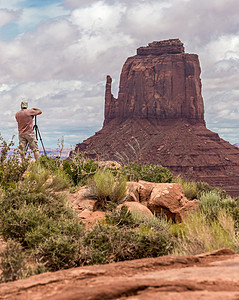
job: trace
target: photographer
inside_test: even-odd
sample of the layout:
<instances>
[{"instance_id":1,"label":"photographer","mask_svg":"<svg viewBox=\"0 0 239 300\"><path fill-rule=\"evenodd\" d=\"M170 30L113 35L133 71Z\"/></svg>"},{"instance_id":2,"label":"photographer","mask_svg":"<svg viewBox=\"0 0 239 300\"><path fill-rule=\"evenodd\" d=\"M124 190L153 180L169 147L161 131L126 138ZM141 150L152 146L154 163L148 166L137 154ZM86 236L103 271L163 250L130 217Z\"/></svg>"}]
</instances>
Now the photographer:
<instances>
[{"instance_id":1,"label":"photographer","mask_svg":"<svg viewBox=\"0 0 239 300\"><path fill-rule=\"evenodd\" d=\"M33 121L34 116L36 116L42 114L41 110L36 108L28 109L28 102L26 101L22 101L21 104L21 110L16 113L15 117L18 123L19 139L19 145L23 151L25 156L27 149L27 144L34 153L35 160L39 160L39 151L38 144L35 133L34 134Z\"/></svg>"}]
</instances>

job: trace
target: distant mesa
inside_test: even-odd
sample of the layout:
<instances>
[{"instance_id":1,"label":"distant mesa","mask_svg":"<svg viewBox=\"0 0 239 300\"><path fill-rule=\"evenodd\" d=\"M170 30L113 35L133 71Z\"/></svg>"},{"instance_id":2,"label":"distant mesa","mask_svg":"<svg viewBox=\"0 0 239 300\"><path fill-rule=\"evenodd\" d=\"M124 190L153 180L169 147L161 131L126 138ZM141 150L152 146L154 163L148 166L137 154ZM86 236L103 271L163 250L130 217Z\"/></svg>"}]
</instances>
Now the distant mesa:
<instances>
[{"instance_id":1,"label":"distant mesa","mask_svg":"<svg viewBox=\"0 0 239 300\"><path fill-rule=\"evenodd\" d=\"M112 78L108 75L106 80L104 121L103 128L94 135L76 146L75 150L86 153L89 157L110 160L116 160L120 162L137 161L162 165L169 168L176 175L181 175L190 179L207 182L212 185L226 189L232 196L239 196L239 149L220 138L217 134L207 129L205 124L203 99L201 93L200 65L197 55L185 53L183 43L177 38L164 41L155 41L137 49L137 55L128 58L123 66L120 78L118 97L114 97L111 90Z\"/></svg>"}]
</instances>

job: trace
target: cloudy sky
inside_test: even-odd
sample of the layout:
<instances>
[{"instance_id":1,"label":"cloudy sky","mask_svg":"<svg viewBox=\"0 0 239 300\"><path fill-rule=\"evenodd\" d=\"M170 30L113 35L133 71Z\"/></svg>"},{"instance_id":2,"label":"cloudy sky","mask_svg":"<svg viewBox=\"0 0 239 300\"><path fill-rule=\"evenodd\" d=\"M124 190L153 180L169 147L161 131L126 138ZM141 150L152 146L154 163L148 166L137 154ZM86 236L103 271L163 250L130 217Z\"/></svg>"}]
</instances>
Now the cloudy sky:
<instances>
[{"instance_id":1,"label":"cloudy sky","mask_svg":"<svg viewBox=\"0 0 239 300\"><path fill-rule=\"evenodd\" d=\"M38 124L45 146L56 148L58 139L64 138L64 147L71 147L92 135L102 127L103 117L105 80L107 73L113 77L113 93L117 98L120 71L126 58L136 54L137 47L146 46L149 42L178 37L184 44L187 53L198 53L202 71L201 77L202 81L206 124L209 129L218 133L223 138L233 144L239 141L239 0L233 0L85 0L0 0L0 133L8 141L13 134L17 135L15 116L22 98L28 99L31 107L37 107L43 109L43 114L38 117Z\"/></svg>"}]
</instances>

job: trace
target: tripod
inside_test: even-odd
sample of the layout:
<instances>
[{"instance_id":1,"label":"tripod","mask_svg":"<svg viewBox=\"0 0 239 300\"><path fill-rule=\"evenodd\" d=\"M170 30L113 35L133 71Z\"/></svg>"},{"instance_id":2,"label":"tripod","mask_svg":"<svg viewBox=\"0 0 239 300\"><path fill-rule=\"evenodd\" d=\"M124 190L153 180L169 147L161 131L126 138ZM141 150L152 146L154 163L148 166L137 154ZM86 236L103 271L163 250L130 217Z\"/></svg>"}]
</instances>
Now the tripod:
<instances>
[{"instance_id":1,"label":"tripod","mask_svg":"<svg viewBox=\"0 0 239 300\"><path fill-rule=\"evenodd\" d=\"M46 153L44 145L42 139L39 129L37 123L37 116L33 117L35 118L35 123L33 127L35 131L36 137L37 141L38 140L38 136L39 136L42 146L44 153L44 155L47 155L47 153Z\"/></svg>"}]
</instances>

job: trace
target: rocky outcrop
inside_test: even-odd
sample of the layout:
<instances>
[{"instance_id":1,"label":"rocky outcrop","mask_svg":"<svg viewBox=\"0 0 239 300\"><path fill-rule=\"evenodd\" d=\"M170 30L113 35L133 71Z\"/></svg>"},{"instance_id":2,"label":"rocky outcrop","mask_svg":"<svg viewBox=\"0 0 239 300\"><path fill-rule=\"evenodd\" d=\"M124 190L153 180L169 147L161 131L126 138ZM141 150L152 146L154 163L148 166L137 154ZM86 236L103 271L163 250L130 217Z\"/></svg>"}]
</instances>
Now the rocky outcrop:
<instances>
[{"instance_id":1,"label":"rocky outcrop","mask_svg":"<svg viewBox=\"0 0 239 300\"><path fill-rule=\"evenodd\" d=\"M186 198L183 190L181 185L177 183L154 183L142 181L137 182L128 182L128 193L129 195L128 200L139 202L149 209L154 215L159 216L163 215L167 217L168 220L172 220L174 222L181 222L187 218L188 213L198 209L199 205L199 201L197 200L190 201Z\"/></svg>"},{"instance_id":2,"label":"rocky outcrop","mask_svg":"<svg viewBox=\"0 0 239 300\"><path fill-rule=\"evenodd\" d=\"M136 161L143 163L159 164L170 169L174 175L181 175L190 179L207 182L212 185L224 189L233 196L239 196L239 149L220 138L217 133L212 132L206 128L204 118L204 107L201 93L200 66L197 54L189 54L184 52L183 44L177 39L166 41L154 42L145 47L139 47L136 55L127 59L121 73L118 97L113 96L111 90L111 77L107 76L105 99L105 117L103 128L94 135L76 146L76 151L85 152L90 158L99 158L105 160L115 160L122 164L131 161Z\"/></svg>"},{"instance_id":3,"label":"rocky outcrop","mask_svg":"<svg viewBox=\"0 0 239 300\"><path fill-rule=\"evenodd\" d=\"M123 206L127 206L130 211L144 216L153 217L153 215L159 216L163 215L174 222L180 222L186 219L188 212L198 209L199 200L189 201L185 196L181 185L177 183L154 183L143 181L138 182L127 182L127 189L126 196L122 204L118 205L117 209L119 209ZM68 201L71 206L76 212L79 219L89 227L94 225L99 221L105 218L106 213L98 210L97 205L97 200L90 197L90 193L87 186L81 188L73 194L71 192L68 196Z\"/></svg>"}]
</instances>

